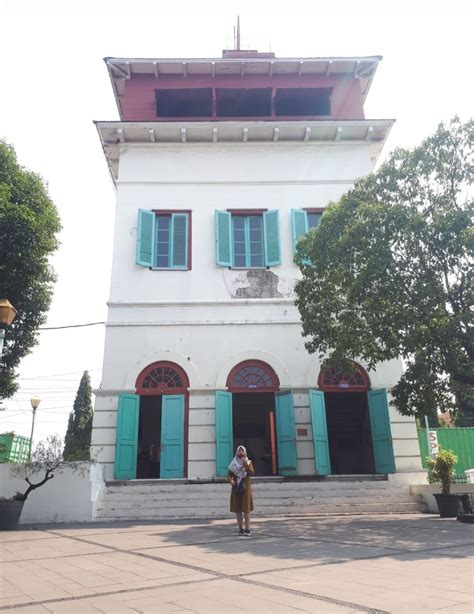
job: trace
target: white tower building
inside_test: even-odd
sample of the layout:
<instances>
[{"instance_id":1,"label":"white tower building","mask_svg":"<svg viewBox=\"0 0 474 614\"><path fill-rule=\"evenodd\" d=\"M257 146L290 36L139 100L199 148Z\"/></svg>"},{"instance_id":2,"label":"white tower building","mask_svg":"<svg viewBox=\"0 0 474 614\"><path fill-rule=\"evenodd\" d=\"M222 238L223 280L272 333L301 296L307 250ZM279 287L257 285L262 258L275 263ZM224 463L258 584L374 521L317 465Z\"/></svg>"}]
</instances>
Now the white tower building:
<instances>
[{"instance_id":1,"label":"white tower building","mask_svg":"<svg viewBox=\"0 0 474 614\"><path fill-rule=\"evenodd\" d=\"M246 444L259 475L305 476L349 474L380 474L421 471L420 456L414 419L400 416L388 403L391 388L400 376L401 364L396 361L379 365L370 376L361 364L352 375L337 369L322 373L317 359L305 351L293 289L300 272L293 261L295 241L317 223L329 201L337 199L354 184L355 179L371 172L394 120L364 118L363 104L381 57L321 58L277 58L271 53L226 51L220 59L154 59L106 58L121 120L97 122L97 127L117 193L113 263L102 382L96 398L93 429L93 451L106 468L106 479L210 479L225 475L235 444Z\"/></svg>"}]
</instances>

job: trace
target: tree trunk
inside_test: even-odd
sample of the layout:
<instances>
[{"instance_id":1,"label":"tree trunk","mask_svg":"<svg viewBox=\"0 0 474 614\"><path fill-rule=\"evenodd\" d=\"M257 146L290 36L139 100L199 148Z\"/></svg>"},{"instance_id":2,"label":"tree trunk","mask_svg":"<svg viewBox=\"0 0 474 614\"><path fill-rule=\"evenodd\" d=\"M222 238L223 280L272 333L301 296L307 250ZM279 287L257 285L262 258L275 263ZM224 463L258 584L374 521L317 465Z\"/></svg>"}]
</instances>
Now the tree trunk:
<instances>
[{"instance_id":1,"label":"tree trunk","mask_svg":"<svg viewBox=\"0 0 474 614\"><path fill-rule=\"evenodd\" d=\"M25 478L26 481L29 485L28 489L24 492L21 499L19 500L25 501L31 492L45 484L46 482L54 477L54 474L50 474L50 470L46 471L45 476L43 480L35 484L32 484L29 479L30 478Z\"/></svg>"}]
</instances>

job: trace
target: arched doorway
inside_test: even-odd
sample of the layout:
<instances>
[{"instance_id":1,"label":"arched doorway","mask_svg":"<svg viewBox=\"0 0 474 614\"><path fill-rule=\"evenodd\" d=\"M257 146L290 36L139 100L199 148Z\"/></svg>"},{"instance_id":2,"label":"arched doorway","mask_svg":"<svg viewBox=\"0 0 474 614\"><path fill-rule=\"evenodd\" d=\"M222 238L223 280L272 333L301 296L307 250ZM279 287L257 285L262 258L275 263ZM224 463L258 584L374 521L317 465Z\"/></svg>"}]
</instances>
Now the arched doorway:
<instances>
[{"instance_id":1,"label":"arched doorway","mask_svg":"<svg viewBox=\"0 0 474 614\"><path fill-rule=\"evenodd\" d=\"M249 456L253 461L257 475L278 475L275 405L275 394L279 389L279 379L272 367L262 361L256 360L248 360L236 365L231 371L227 379L227 389L232 392L233 410L233 438L235 445L242 444L247 448Z\"/></svg>"},{"instance_id":2,"label":"arched doorway","mask_svg":"<svg viewBox=\"0 0 474 614\"><path fill-rule=\"evenodd\" d=\"M187 462L187 439L188 395L189 381L186 373L180 366L172 362L160 361L147 366L139 375L136 382L136 392L140 397L137 455L137 479L170 478L180 478L185 477Z\"/></svg>"},{"instance_id":3,"label":"arched doorway","mask_svg":"<svg viewBox=\"0 0 474 614\"><path fill-rule=\"evenodd\" d=\"M189 380L184 370L175 363L162 361L148 365L139 375L136 381L136 394L119 394L116 435L115 468L115 479L165 479L186 477L187 469L187 441L189 400L188 396Z\"/></svg>"},{"instance_id":4,"label":"arched doorway","mask_svg":"<svg viewBox=\"0 0 474 614\"><path fill-rule=\"evenodd\" d=\"M330 461L332 474L375 474L371 429L367 396L370 386L370 379L364 368L355 363L344 368L340 365L335 365L320 371L318 379L318 388L324 392Z\"/></svg>"},{"instance_id":5,"label":"arched doorway","mask_svg":"<svg viewBox=\"0 0 474 614\"><path fill-rule=\"evenodd\" d=\"M246 446L250 458L252 458L257 475L266 476L282 474L295 476L297 467L295 430L293 405L291 391L281 392L279 378L271 366L261 360L246 360L233 367L227 378L227 391L216 392L216 439L217 475L224 476L234 448L238 443Z\"/></svg>"}]
</instances>

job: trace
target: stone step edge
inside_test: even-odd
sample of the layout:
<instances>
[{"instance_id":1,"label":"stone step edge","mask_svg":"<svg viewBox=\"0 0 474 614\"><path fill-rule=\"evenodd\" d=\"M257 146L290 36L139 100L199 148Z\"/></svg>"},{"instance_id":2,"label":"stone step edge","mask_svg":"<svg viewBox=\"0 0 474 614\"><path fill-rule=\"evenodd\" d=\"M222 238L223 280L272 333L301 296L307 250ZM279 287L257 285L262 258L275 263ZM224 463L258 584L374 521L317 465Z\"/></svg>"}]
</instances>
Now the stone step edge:
<instances>
[{"instance_id":1,"label":"stone step edge","mask_svg":"<svg viewBox=\"0 0 474 614\"><path fill-rule=\"evenodd\" d=\"M302 484L300 485L315 484L344 483L357 482L370 484L389 482L388 474L341 474L336 476L328 475L330 476L299 476L286 478L282 476L254 476L254 483L277 484ZM159 478L151 479L114 479L105 481L106 486L129 486L162 484L171 485L195 486L218 485L227 483L226 478L179 478L163 479Z\"/></svg>"},{"instance_id":2,"label":"stone step edge","mask_svg":"<svg viewBox=\"0 0 474 614\"><path fill-rule=\"evenodd\" d=\"M255 512L251 515L257 517L267 517L274 516L279 517L298 518L296 517L310 518L315 516L332 518L340 516L358 516L362 515L373 516L384 516L418 514L426 513L426 509L417 508L419 509L395 509L388 511L362 510L341 511L335 512L322 511L300 512L284 512L264 513ZM97 515L93 520L104 521L137 521L135 522L146 521L178 520L190 520L197 519L201 520L210 519L236 520L233 516L228 513L222 513L213 515L186 515L154 516L105 516Z\"/></svg>"},{"instance_id":3,"label":"stone step edge","mask_svg":"<svg viewBox=\"0 0 474 614\"><path fill-rule=\"evenodd\" d=\"M365 502L369 499L374 501L397 502L417 501L422 495L412 495L407 493L402 495L384 496L374 496L370 497L362 496L351 496L342 498L338 497L314 497L310 496L302 497L279 497L275 498L267 497L258 497L259 504L272 505L285 503L290 504L300 502L303 504L310 502L317 502L329 504L350 503L354 503L358 501ZM171 503L173 507L196 505L203 503L207 505L216 505L228 502L229 496L210 499L194 498L181 499L171 498L147 498L143 500L138 500L134 498L105 498L100 500L99 505L103 503L114 504L134 504L137 506L145 504L168 505Z\"/></svg>"},{"instance_id":4,"label":"stone step edge","mask_svg":"<svg viewBox=\"0 0 474 614\"><path fill-rule=\"evenodd\" d=\"M274 513L291 509L293 511L302 510L304 509L309 512L320 510L325 510L336 513L344 509L379 510L388 508L392 509L405 508L409 507L419 509L423 504L414 501L413 503L400 503L396 505L392 505L380 506L363 504L332 506L323 505L273 506L269 509L265 509L266 513L273 511ZM200 510L204 512L213 514L214 512L224 513L227 507L211 508L211 512L208 508L169 508L165 510L152 508L143 508L139 509L133 508L111 508L98 508L96 512L120 512L121 515L131 515L140 516L147 513L151 515L162 516L161 512L167 515L174 515L189 509L194 509L196 512ZM256 509L262 510L262 507Z\"/></svg>"},{"instance_id":5,"label":"stone step edge","mask_svg":"<svg viewBox=\"0 0 474 614\"><path fill-rule=\"evenodd\" d=\"M253 483L252 486L254 490L261 492L293 492L297 491L310 492L324 492L373 491L380 492L410 490L408 485L398 485L378 487L357 486L337 487L331 486L307 488L292 486L260 485ZM125 487L106 487L104 491L111 494L124 494L126 493L131 495L146 494L153 492L174 493L199 493L199 494L225 491L229 488L229 484L224 484L218 487L200 487L194 488L191 486L168 488L160 486L154 487L135 487L129 489Z\"/></svg>"},{"instance_id":6,"label":"stone step edge","mask_svg":"<svg viewBox=\"0 0 474 614\"><path fill-rule=\"evenodd\" d=\"M392 496L407 494L410 492L410 488L390 489L379 490L375 489L349 489L345 490L327 489L323 490L283 489L280 490L274 489L265 490L256 488L252 485L253 492L257 493L261 496L270 496L270 497L283 496L351 496L355 494L362 496ZM231 489L229 485L227 488L213 491L165 491L151 490L147 492L118 492L102 491L104 496L113 497L127 497L137 499L149 496L168 498L201 498L204 496L223 496L229 493Z\"/></svg>"}]
</instances>

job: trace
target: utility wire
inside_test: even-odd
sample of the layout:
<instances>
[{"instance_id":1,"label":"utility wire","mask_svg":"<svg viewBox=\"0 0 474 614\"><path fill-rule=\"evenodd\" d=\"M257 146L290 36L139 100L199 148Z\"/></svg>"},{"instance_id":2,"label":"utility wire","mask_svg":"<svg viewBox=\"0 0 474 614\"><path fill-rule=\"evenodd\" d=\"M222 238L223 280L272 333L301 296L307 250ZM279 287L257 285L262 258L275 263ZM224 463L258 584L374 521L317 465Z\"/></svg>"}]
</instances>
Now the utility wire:
<instances>
[{"instance_id":1,"label":"utility wire","mask_svg":"<svg viewBox=\"0 0 474 614\"><path fill-rule=\"evenodd\" d=\"M55 374L48 374L39 376L29 377L21 377L18 379L29 379L27 380L36 379L41 379L65 375L72 375L78 373L83 373L84 370L80 370L78 371ZM89 372L94 371L98 371L102 369L100 368L94 368L92 369L84 369Z\"/></svg>"},{"instance_id":2,"label":"utility wire","mask_svg":"<svg viewBox=\"0 0 474 614\"><path fill-rule=\"evenodd\" d=\"M73 379L53 378L43 378L44 383L45 382L50 382L69 383L76 382L76 383L80 380L77 378ZM38 379L36 378L21 378L21 377L19 379L25 380Z\"/></svg>"},{"instance_id":3,"label":"utility wire","mask_svg":"<svg viewBox=\"0 0 474 614\"><path fill-rule=\"evenodd\" d=\"M92 326L101 325L105 324L105 321L101 321L97 322L94 322L81 324L69 325L50 327L39 327L39 330L57 330L75 328L87 327Z\"/></svg>"},{"instance_id":4,"label":"utility wire","mask_svg":"<svg viewBox=\"0 0 474 614\"><path fill-rule=\"evenodd\" d=\"M38 409L36 413L39 414L55 412L60 413L64 413L68 411L73 411L73 404L67 406L62 406L56 407L52 406L48 406L48 408ZM27 409L19 411L20 410L14 410L4 409L0 414L1 415L11 415L23 413L27 411L31 413L32 409Z\"/></svg>"}]
</instances>

